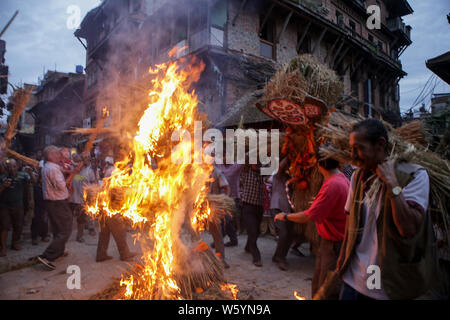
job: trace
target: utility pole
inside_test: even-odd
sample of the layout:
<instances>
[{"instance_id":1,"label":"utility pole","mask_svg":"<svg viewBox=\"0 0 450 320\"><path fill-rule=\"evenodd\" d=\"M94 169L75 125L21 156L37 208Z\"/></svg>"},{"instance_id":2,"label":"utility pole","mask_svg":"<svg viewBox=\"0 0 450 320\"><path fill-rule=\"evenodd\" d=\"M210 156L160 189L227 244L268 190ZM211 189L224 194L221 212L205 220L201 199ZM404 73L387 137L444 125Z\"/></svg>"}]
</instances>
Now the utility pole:
<instances>
[{"instance_id":1,"label":"utility pole","mask_svg":"<svg viewBox=\"0 0 450 320\"><path fill-rule=\"evenodd\" d=\"M1 40L1 38L6 31L17 16L19 12L17 9L16 11L12 17L8 22L4 28L0 31L0 94L6 94L7 92L9 69L7 65L5 65L6 42L7 41Z\"/></svg>"},{"instance_id":2,"label":"utility pole","mask_svg":"<svg viewBox=\"0 0 450 320\"><path fill-rule=\"evenodd\" d=\"M8 22L5 27L4 27L0 33L0 39L6 31L14 20L18 14L19 12L17 9L13 16Z\"/></svg>"}]
</instances>

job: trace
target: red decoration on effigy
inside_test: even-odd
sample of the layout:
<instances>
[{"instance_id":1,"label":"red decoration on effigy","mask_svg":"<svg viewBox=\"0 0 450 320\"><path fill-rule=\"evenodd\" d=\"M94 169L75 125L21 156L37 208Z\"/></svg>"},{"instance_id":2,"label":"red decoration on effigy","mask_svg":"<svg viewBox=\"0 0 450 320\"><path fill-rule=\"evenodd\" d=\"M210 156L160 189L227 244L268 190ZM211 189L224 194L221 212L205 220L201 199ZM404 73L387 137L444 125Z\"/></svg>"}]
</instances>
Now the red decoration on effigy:
<instances>
[{"instance_id":1,"label":"red decoration on effigy","mask_svg":"<svg viewBox=\"0 0 450 320\"><path fill-rule=\"evenodd\" d=\"M302 107L296 104L291 101L283 99L272 99L268 104L268 109L271 114L281 121L293 125L304 125L307 123L307 119L305 115Z\"/></svg>"},{"instance_id":2,"label":"red decoration on effigy","mask_svg":"<svg viewBox=\"0 0 450 320\"><path fill-rule=\"evenodd\" d=\"M326 114L328 110L325 104L322 100L307 95L301 105L286 99L279 98L270 100L266 106L259 104L255 104L259 109L267 115L272 118L287 124L298 126L299 125L307 125L311 122L315 122L322 116Z\"/></svg>"},{"instance_id":3,"label":"red decoration on effigy","mask_svg":"<svg viewBox=\"0 0 450 320\"><path fill-rule=\"evenodd\" d=\"M304 104L306 105L304 106L306 115L311 117L312 116L318 116L320 115L320 111L318 106L308 104Z\"/></svg>"}]
</instances>

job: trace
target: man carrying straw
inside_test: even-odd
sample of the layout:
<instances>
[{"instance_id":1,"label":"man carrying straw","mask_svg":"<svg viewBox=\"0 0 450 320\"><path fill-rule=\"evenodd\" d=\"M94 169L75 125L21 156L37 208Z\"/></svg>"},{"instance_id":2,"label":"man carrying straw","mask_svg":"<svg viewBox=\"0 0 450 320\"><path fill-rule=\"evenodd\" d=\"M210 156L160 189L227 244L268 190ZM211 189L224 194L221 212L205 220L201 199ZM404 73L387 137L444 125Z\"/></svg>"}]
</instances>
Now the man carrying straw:
<instances>
[{"instance_id":1,"label":"man carrying straw","mask_svg":"<svg viewBox=\"0 0 450 320\"><path fill-rule=\"evenodd\" d=\"M343 283L340 292L340 300L396 299L413 299L425 294L434 283L436 272L430 215L427 211L429 204L430 183L427 171L421 166L409 163L395 163L388 159L388 131L381 121L374 119L366 119L354 125L350 134L350 147L353 160L360 168L353 175L345 209L349 215L344 240L335 271L329 274L324 284L313 299L327 299L335 290L341 279Z\"/></svg>"}]
</instances>

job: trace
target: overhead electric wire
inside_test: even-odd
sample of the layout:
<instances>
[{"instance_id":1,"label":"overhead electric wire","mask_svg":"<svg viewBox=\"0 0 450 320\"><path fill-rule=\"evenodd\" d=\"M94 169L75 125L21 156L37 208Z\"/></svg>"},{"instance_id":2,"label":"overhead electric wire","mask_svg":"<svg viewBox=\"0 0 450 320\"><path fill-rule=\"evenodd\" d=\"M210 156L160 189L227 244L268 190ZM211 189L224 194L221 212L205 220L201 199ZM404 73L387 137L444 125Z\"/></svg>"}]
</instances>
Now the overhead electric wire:
<instances>
[{"instance_id":1,"label":"overhead electric wire","mask_svg":"<svg viewBox=\"0 0 450 320\"><path fill-rule=\"evenodd\" d=\"M430 84L432 80L435 76L434 74L431 74L424 86L423 88L417 97L414 101L410 109L410 110L414 109L417 105L417 102L421 99L423 94Z\"/></svg>"}]
</instances>

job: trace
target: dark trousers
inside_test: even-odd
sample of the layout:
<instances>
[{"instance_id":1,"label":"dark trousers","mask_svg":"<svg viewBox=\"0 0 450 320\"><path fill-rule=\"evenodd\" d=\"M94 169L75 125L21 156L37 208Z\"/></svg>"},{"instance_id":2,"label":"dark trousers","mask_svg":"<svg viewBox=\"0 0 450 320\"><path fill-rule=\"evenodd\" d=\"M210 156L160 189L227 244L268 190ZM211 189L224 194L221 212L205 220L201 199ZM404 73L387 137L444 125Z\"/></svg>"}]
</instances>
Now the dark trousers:
<instances>
[{"instance_id":1,"label":"dark trousers","mask_svg":"<svg viewBox=\"0 0 450 320\"><path fill-rule=\"evenodd\" d=\"M312 280L312 295L313 297L325 280L328 272L335 270L337 260L342 242L336 242L325 239L320 236L320 240L317 257L316 255L314 274ZM330 299L335 298L337 299L337 294L336 297L330 297Z\"/></svg>"},{"instance_id":2,"label":"dark trousers","mask_svg":"<svg viewBox=\"0 0 450 320\"><path fill-rule=\"evenodd\" d=\"M70 237L72 230L72 224L73 220L72 215L68 202L64 200L53 201L47 200L45 204L53 234L53 238L50 244L43 253L43 257L49 260L49 261L53 261L64 254L65 246L67 242Z\"/></svg>"},{"instance_id":3,"label":"dark trousers","mask_svg":"<svg viewBox=\"0 0 450 320\"><path fill-rule=\"evenodd\" d=\"M370 300L375 300L362 294L357 291L350 286L343 282L340 293L339 298L339 300L351 300L355 301Z\"/></svg>"},{"instance_id":4,"label":"dark trousers","mask_svg":"<svg viewBox=\"0 0 450 320\"><path fill-rule=\"evenodd\" d=\"M243 203L241 199L236 198L235 200L235 204L236 208L234 217L233 218L235 225L235 229L241 234L245 232L246 230L245 223L243 215Z\"/></svg>"},{"instance_id":5,"label":"dark trousers","mask_svg":"<svg viewBox=\"0 0 450 320\"><path fill-rule=\"evenodd\" d=\"M276 249L273 257L275 261L276 260L285 262L286 257L294 238L294 223L290 221L284 221L276 220L275 225L278 230L278 234L279 238L278 240ZM281 212L280 210L276 209L275 214Z\"/></svg>"},{"instance_id":6,"label":"dark trousers","mask_svg":"<svg viewBox=\"0 0 450 320\"><path fill-rule=\"evenodd\" d=\"M232 221L232 217L231 217L227 215L226 214L225 219L223 219L221 223L224 236L225 235L227 235L232 243L237 243L238 241L237 237L237 233Z\"/></svg>"},{"instance_id":7,"label":"dark trousers","mask_svg":"<svg viewBox=\"0 0 450 320\"><path fill-rule=\"evenodd\" d=\"M115 241L121 258L122 259L126 259L130 255L130 251L126 241L126 235L127 229L125 224L120 217L116 216L110 217L104 216L106 217L102 218L99 224L100 228L97 251L97 260L104 259L107 255L107 251L109 244L111 233Z\"/></svg>"},{"instance_id":8,"label":"dark trousers","mask_svg":"<svg viewBox=\"0 0 450 320\"><path fill-rule=\"evenodd\" d=\"M33 240L36 240L39 236L43 239L48 236L48 216L44 206L44 202L39 204L35 203L34 216L32 220L31 227L31 236Z\"/></svg>"},{"instance_id":9,"label":"dark trousers","mask_svg":"<svg viewBox=\"0 0 450 320\"><path fill-rule=\"evenodd\" d=\"M263 213L263 206L254 205L247 203L243 202L243 206L242 210L246 228L247 230L247 243L245 247L252 255L254 261L252 262L261 261L261 257L260 252L257 246L257 239L259 235L259 230L262 219Z\"/></svg>"},{"instance_id":10,"label":"dark trousers","mask_svg":"<svg viewBox=\"0 0 450 320\"><path fill-rule=\"evenodd\" d=\"M24 219L24 207L0 207L0 230L6 232L6 233L10 230L12 230L12 245L16 244L20 241L23 229ZM4 245L6 248L6 242Z\"/></svg>"},{"instance_id":11,"label":"dark trousers","mask_svg":"<svg viewBox=\"0 0 450 320\"><path fill-rule=\"evenodd\" d=\"M214 222L209 222L208 225L208 229L211 234L213 238L216 255L221 259L225 259L225 253L224 246L222 229L221 224Z\"/></svg>"},{"instance_id":12,"label":"dark trousers","mask_svg":"<svg viewBox=\"0 0 450 320\"><path fill-rule=\"evenodd\" d=\"M237 233L241 228L241 224L242 208L242 204L241 199L237 198L234 198L235 206L235 210L232 214L232 219L231 217L232 223Z\"/></svg>"}]
</instances>

